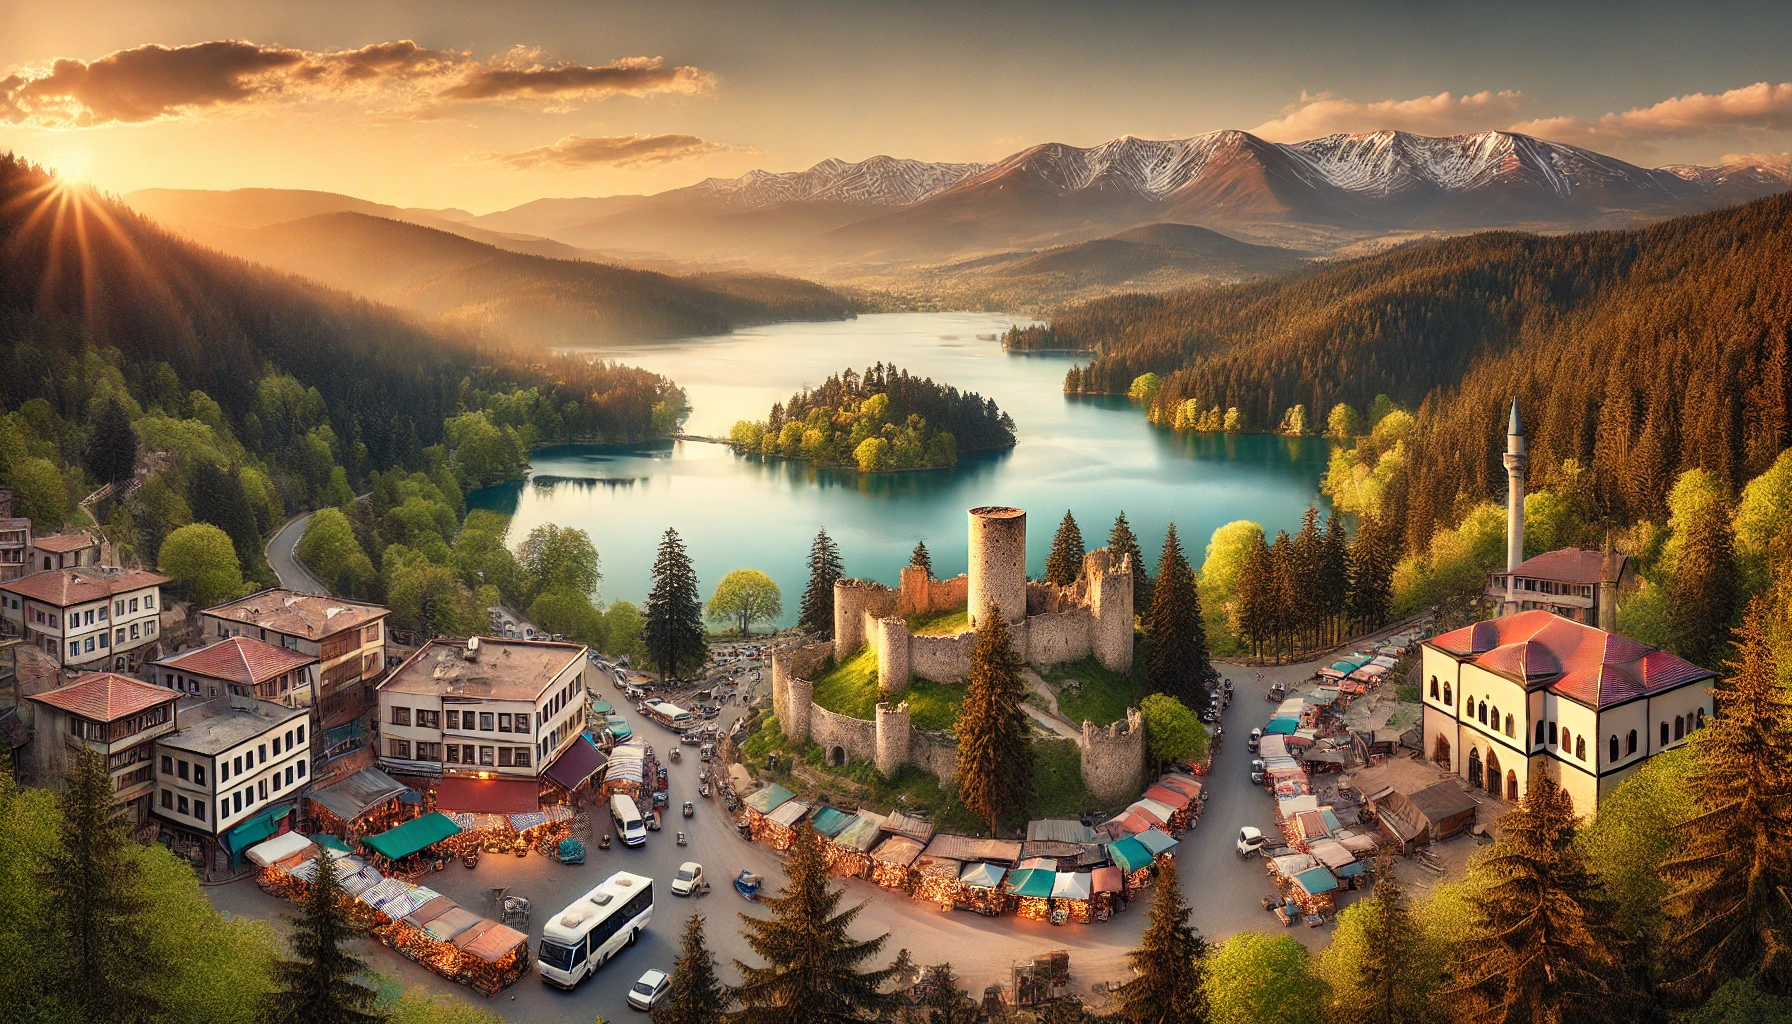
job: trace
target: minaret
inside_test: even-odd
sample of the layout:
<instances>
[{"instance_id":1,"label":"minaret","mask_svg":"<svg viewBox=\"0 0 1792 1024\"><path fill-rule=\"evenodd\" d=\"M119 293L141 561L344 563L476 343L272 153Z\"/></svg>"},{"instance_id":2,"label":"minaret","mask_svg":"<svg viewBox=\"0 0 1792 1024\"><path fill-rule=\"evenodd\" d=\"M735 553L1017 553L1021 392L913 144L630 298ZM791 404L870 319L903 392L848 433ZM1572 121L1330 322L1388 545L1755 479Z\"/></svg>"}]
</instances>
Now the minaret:
<instances>
[{"instance_id":1,"label":"minaret","mask_svg":"<svg viewBox=\"0 0 1792 1024\"><path fill-rule=\"evenodd\" d=\"M1525 437L1520 419L1517 401L1514 397L1511 407L1508 428L1508 446L1503 461L1508 474L1509 495L1508 503L1507 600L1503 614L1512 614L1518 611L1518 603L1512 574L1524 559L1524 520L1525 472L1528 461Z\"/></svg>"}]
</instances>

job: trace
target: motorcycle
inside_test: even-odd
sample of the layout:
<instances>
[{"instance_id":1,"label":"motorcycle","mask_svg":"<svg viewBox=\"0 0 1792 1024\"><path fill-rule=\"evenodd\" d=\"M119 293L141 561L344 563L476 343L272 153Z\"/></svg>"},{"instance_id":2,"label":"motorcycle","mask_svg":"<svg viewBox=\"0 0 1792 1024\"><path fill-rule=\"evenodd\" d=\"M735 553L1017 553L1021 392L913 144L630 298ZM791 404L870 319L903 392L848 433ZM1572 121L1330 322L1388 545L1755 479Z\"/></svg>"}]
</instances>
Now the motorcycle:
<instances>
[{"instance_id":1,"label":"motorcycle","mask_svg":"<svg viewBox=\"0 0 1792 1024\"><path fill-rule=\"evenodd\" d=\"M686 833L680 830L676 835L676 844L679 846L684 846L688 845L687 840Z\"/></svg>"},{"instance_id":2,"label":"motorcycle","mask_svg":"<svg viewBox=\"0 0 1792 1024\"><path fill-rule=\"evenodd\" d=\"M611 848L611 836L607 833L603 835L599 845L600 849L607 850Z\"/></svg>"},{"instance_id":3,"label":"motorcycle","mask_svg":"<svg viewBox=\"0 0 1792 1024\"><path fill-rule=\"evenodd\" d=\"M678 748L674 748L671 752L670 758L673 763L679 763L681 760L680 750Z\"/></svg>"}]
</instances>

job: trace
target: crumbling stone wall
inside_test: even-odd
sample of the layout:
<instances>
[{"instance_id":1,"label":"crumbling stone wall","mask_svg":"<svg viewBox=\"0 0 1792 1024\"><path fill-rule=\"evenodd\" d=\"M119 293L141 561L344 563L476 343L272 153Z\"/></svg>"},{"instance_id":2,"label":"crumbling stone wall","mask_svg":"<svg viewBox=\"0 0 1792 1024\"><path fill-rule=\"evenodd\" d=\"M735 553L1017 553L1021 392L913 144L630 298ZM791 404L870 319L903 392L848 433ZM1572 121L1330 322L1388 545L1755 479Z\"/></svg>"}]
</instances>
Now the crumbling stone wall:
<instances>
[{"instance_id":1,"label":"crumbling stone wall","mask_svg":"<svg viewBox=\"0 0 1792 1024\"><path fill-rule=\"evenodd\" d=\"M1042 667L1080 660L1091 653L1091 640L1095 624L1091 614L1085 607L1072 610L1031 615L1027 618L1025 659L1033 665Z\"/></svg>"},{"instance_id":2,"label":"crumbling stone wall","mask_svg":"<svg viewBox=\"0 0 1792 1024\"><path fill-rule=\"evenodd\" d=\"M976 642L976 632L967 631L956 635L914 635L909 642L909 656L911 675L941 683L962 681L969 672L971 654Z\"/></svg>"},{"instance_id":3,"label":"crumbling stone wall","mask_svg":"<svg viewBox=\"0 0 1792 1024\"><path fill-rule=\"evenodd\" d=\"M843 661L855 653L868 639L866 617L879 618L896 614L898 593L876 582L849 578L836 581L834 591L834 652L837 660Z\"/></svg>"},{"instance_id":4,"label":"crumbling stone wall","mask_svg":"<svg viewBox=\"0 0 1792 1024\"><path fill-rule=\"evenodd\" d=\"M955 781L958 769L959 746L955 737L947 733L917 729L912 731L910 742L910 762L934 775L943 782Z\"/></svg>"},{"instance_id":5,"label":"crumbling stone wall","mask_svg":"<svg viewBox=\"0 0 1792 1024\"><path fill-rule=\"evenodd\" d=\"M1083 722L1083 735L1079 741L1081 768L1084 783L1094 797L1106 805L1114 805L1132 799L1142 790L1146 764L1145 732L1141 712L1129 707L1125 723L1116 722L1104 728L1087 721Z\"/></svg>"},{"instance_id":6,"label":"crumbling stone wall","mask_svg":"<svg viewBox=\"0 0 1792 1024\"><path fill-rule=\"evenodd\" d=\"M887 775L892 774L910 761L913 735L909 708L906 701L894 706L880 702L875 709L875 724L876 764L880 772Z\"/></svg>"},{"instance_id":7,"label":"crumbling stone wall","mask_svg":"<svg viewBox=\"0 0 1792 1024\"><path fill-rule=\"evenodd\" d=\"M906 565L900 572L898 615L929 615L955 610L966 606L969 581L968 574L963 574L948 580L931 579L924 568Z\"/></svg>"},{"instance_id":8,"label":"crumbling stone wall","mask_svg":"<svg viewBox=\"0 0 1792 1024\"><path fill-rule=\"evenodd\" d=\"M981 620L992 606L999 607L1009 622L1020 622L1026 615L1026 513L1020 509L987 506L970 510L968 611L973 622Z\"/></svg>"},{"instance_id":9,"label":"crumbling stone wall","mask_svg":"<svg viewBox=\"0 0 1792 1024\"><path fill-rule=\"evenodd\" d=\"M879 746L876 723L833 712L814 705L810 721L811 739L822 747L824 755L831 758L836 747L844 751L844 760L870 761L876 758Z\"/></svg>"}]
</instances>

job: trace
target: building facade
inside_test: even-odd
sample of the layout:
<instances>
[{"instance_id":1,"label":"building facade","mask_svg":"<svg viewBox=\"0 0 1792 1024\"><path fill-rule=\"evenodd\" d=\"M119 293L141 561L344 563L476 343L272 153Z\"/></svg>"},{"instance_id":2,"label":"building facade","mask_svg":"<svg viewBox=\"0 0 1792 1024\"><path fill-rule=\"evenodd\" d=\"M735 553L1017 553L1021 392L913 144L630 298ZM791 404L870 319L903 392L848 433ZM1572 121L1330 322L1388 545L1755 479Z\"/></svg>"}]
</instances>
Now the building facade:
<instances>
[{"instance_id":1,"label":"building facade","mask_svg":"<svg viewBox=\"0 0 1792 1024\"><path fill-rule=\"evenodd\" d=\"M40 572L0 584L0 614L29 643L55 658L64 669L135 671L147 655L153 655L159 638L160 588L169 578L147 571L95 566Z\"/></svg>"},{"instance_id":2,"label":"building facade","mask_svg":"<svg viewBox=\"0 0 1792 1024\"><path fill-rule=\"evenodd\" d=\"M535 778L547 770L557 756L579 739L586 722L586 645L576 643L472 638L471 640L432 639L392 672L379 687L380 761L387 771L413 775Z\"/></svg>"},{"instance_id":3,"label":"building facade","mask_svg":"<svg viewBox=\"0 0 1792 1024\"><path fill-rule=\"evenodd\" d=\"M102 537L90 531L81 531L37 537L31 540L30 572L43 572L61 569L98 566L103 564L104 542Z\"/></svg>"},{"instance_id":4,"label":"building facade","mask_svg":"<svg viewBox=\"0 0 1792 1024\"><path fill-rule=\"evenodd\" d=\"M27 518L13 516L13 508L15 493L11 488L0 487L0 583L20 578L32 571L30 564L31 550L31 521Z\"/></svg>"},{"instance_id":5,"label":"building facade","mask_svg":"<svg viewBox=\"0 0 1792 1024\"><path fill-rule=\"evenodd\" d=\"M1578 814L1592 818L1600 800L1650 756L1683 743L1715 712L1710 690L1715 674L1646 644L1536 609L1481 622L1439 636L1422 644L1423 731L1426 756L1496 797L1513 803L1522 798L1533 779L1547 774L1571 795Z\"/></svg>"},{"instance_id":6,"label":"building facade","mask_svg":"<svg viewBox=\"0 0 1792 1024\"><path fill-rule=\"evenodd\" d=\"M82 748L93 750L105 757L113 788L113 799L133 824L146 822L155 785L154 750L156 740L175 729L177 695L166 689L112 673L86 674L69 685L26 698L33 707L34 726L27 759L32 783L51 788L63 788L63 778L73 769Z\"/></svg>"},{"instance_id":7,"label":"building facade","mask_svg":"<svg viewBox=\"0 0 1792 1024\"><path fill-rule=\"evenodd\" d=\"M360 748L366 740L365 719L376 703L375 688L385 674L388 610L382 606L274 587L227 604L203 610L200 617L200 631L205 638L249 637L315 657L318 661L314 704L317 709L326 758Z\"/></svg>"},{"instance_id":8,"label":"building facade","mask_svg":"<svg viewBox=\"0 0 1792 1024\"><path fill-rule=\"evenodd\" d=\"M318 663L317 657L286 647L278 647L252 637L231 637L151 663L151 681L192 697L248 696L294 708L312 706Z\"/></svg>"},{"instance_id":9,"label":"building facade","mask_svg":"<svg viewBox=\"0 0 1792 1024\"><path fill-rule=\"evenodd\" d=\"M297 797L309 782L310 710L227 693L207 700L183 700L177 710L176 728L156 738L157 775L151 812L176 843L197 845L209 861L218 848L234 856L280 829L280 823L297 805Z\"/></svg>"},{"instance_id":10,"label":"building facade","mask_svg":"<svg viewBox=\"0 0 1792 1024\"><path fill-rule=\"evenodd\" d=\"M1627 556L1569 547L1537 555L1504 572L1490 573L1484 597L1512 612L1540 609L1609 631L1615 630L1617 595L1635 583L1636 571Z\"/></svg>"}]
</instances>

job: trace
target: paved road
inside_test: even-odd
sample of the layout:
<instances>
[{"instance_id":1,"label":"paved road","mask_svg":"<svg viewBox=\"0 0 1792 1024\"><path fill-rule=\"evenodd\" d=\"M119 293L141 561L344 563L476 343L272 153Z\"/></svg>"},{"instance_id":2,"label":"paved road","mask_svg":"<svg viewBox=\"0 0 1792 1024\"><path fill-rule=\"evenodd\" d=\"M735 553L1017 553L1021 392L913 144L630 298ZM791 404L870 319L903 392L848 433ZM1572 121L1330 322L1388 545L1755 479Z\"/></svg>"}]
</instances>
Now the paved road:
<instances>
[{"instance_id":1,"label":"paved road","mask_svg":"<svg viewBox=\"0 0 1792 1024\"><path fill-rule=\"evenodd\" d=\"M773 887L782 880L781 856L738 837L718 800L696 799L697 758L669 766L672 816L642 849L593 850L586 865L569 868L533 855L521 860L486 856L476 870L451 866L425 883L477 912L489 913L488 886L503 885L535 902L530 944L536 944L545 921L612 872L626 868L656 878L656 919L642 940L570 994L548 987L529 974L490 1004L507 1019L535 1024L589 1019L598 1012L613 1020L635 1019L624 1003L628 986L649 968L671 969L683 920L694 910L707 916L709 942L728 981L738 980L732 961L760 962L745 944L735 913L757 911L734 893L728 881L743 867L765 875ZM1061 927L1004 916L993 920L966 913L945 913L860 880L844 880L848 903L866 903L852 933L862 938L888 933L887 954L906 946L921 964L950 959L972 992L1008 979L1010 965L1052 948L1070 951L1075 984L1084 992L1092 982L1128 978L1125 957L1147 923L1143 902L1107 923ZM1222 721L1228 737L1216 759L1203 820L1175 849L1194 924L1212 941L1246 930L1274 933L1282 930L1257 899L1272 892L1260 859L1240 860L1233 845L1239 826L1252 825L1268 830L1274 821L1270 799L1261 787L1249 784L1245 735L1271 712L1264 695L1272 681L1297 682L1311 676L1312 664L1256 670L1221 666L1236 683L1235 699ZM224 910L277 921L292 908L244 880L207 890ZM407 983L476 997L377 944L364 953L377 970ZM685 859L701 862L714 888L708 897L688 901L669 896L669 880ZM640 721L638 735L664 758L678 741L671 731ZM1331 925L1319 928L1293 927L1287 933L1315 949L1329 940ZM624 710L630 704L600 675L596 694ZM677 813L684 799L695 799L697 816L687 823ZM680 849L673 833L685 825L691 845ZM728 708L720 722L729 726L739 712ZM600 814L593 825L601 832L608 816Z\"/></svg>"},{"instance_id":2,"label":"paved road","mask_svg":"<svg viewBox=\"0 0 1792 1024\"><path fill-rule=\"evenodd\" d=\"M311 593L329 593L328 588L304 567L297 558L296 547L303 535L311 513L306 513L290 520L270 537L265 546L266 557L284 587Z\"/></svg>"}]
</instances>

